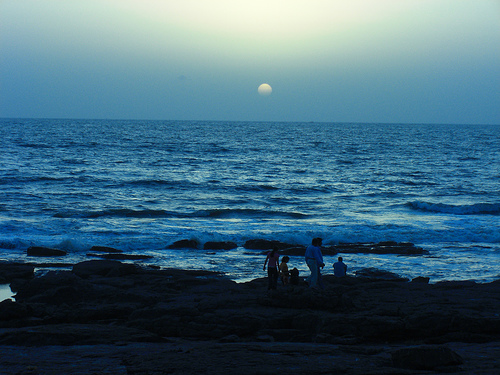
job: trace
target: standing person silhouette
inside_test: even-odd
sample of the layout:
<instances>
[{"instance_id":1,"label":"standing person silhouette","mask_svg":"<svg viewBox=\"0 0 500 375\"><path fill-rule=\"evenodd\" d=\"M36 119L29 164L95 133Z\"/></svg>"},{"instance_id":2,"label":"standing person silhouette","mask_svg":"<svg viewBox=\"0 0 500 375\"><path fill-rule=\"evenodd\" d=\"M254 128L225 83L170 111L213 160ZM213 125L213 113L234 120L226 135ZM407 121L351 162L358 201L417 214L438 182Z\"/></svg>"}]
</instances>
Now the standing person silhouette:
<instances>
[{"instance_id":1,"label":"standing person silhouette","mask_svg":"<svg viewBox=\"0 0 500 375\"><path fill-rule=\"evenodd\" d=\"M315 288L319 286L323 289L323 286L321 278L321 273L320 268L323 268L324 266L323 258L321 250L322 240L321 238L314 238L311 245L308 246L305 253L305 260L311 272L311 274L307 280L310 288Z\"/></svg>"},{"instance_id":2,"label":"standing person silhouette","mask_svg":"<svg viewBox=\"0 0 500 375\"><path fill-rule=\"evenodd\" d=\"M266 265L267 263L268 277L268 290L275 289L277 288L277 284L279 273L278 269L279 261L279 255L278 248L274 247L272 251L268 253L264 265L263 270L266 271Z\"/></svg>"}]
</instances>

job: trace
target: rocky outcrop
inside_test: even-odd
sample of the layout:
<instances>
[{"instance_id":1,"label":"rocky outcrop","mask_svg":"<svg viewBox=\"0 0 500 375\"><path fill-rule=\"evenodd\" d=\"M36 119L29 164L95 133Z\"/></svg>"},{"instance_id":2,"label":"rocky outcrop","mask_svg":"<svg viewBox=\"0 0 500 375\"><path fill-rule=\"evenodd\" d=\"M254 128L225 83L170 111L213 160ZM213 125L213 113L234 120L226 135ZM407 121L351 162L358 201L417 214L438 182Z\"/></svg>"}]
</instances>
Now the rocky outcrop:
<instances>
[{"instance_id":1,"label":"rocky outcrop","mask_svg":"<svg viewBox=\"0 0 500 375\"><path fill-rule=\"evenodd\" d=\"M366 268L355 271L355 276L363 278L370 280L375 280L382 281L380 280L391 281L408 281L408 279L391 272L370 267L371 268Z\"/></svg>"},{"instance_id":2,"label":"rocky outcrop","mask_svg":"<svg viewBox=\"0 0 500 375\"><path fill-rule=\"evenodd\" d=\"M360 253L383 254L414 255L426 255L430 253L428 251L416 246L412 243L407 242L383 241L385 242L373 243L363 243L341 244L334 246L338 253Z\"/></svg>"},{"instance_id":3,"label":"rocky outcrop","mask_svg":"<svg viewBox=\"0 0 500 375\"><path fill-rule=\"evenodd\" d=\"M33 311L50 311L58 305L57 314L50 317L52 322L67 323L78 323L92 311L94 315L163 336L216 339L234 335L248 340L261 335L271 335L278 341L314 342L320 333L322 342L336 342L340 340L386 342L420 341L424 343L445 342L449 339L490 340L500 335L500 319L495 308L500 306L498 293L500 282L487 284L462 283L460 287L440 283L433 285L406 282L391 273L368 269L359 277L336 278L330 275L324 276L325 290L308 289L304 283L298 286L280 287L276 293L266 294L266 279L258 279L248 283L238 284L225 278L220 274L204 271L158 270L107 260L93 260L75 264L72 271L53 271L18 286L16 302L30 306ZM18 321L19 326L31 323Z\"/></svg>"},{"instance_id":4,"label":"rocky outcrop","mask_svg":"<svg viewBox=\"0 0 500 375\"><path fill-rule=\"evenodd\" d=\"M386 241L377 243L343 243L336 245L329 245L321 247L323 255L335 255L341 253L347 254L352 253L390 254L405 255L425 255L429 252L408 242L402 242ZM306 246L290 244L272 240L256 239L246 241L244 247L248 249L259 250L268 250L277 247L282 255L304 255Z\"/></svg>"},{"instance_id":5,"label":"rocky outcrop","mask_svg":"<svg viewBox=\"0 0 500 375\"><path fill-rule=\"evenodd\" d=\"M289 248L293 248L297 245L290 244L275 240L254 239L246 241L243 247L247 249L256 250L270 250L276 247L279 250L283 250Z\"/></svg>"},{"instance_id":6,"label":"rocky outcrop","mask_svg":"<svg viewBox=\"0 0 500 375\"><path fill-rule=\"evenodd\" d=\"M135 254L113 253L104 253L100 254L92 253L88 253L87 256L89 257L106 259L113 260L140 260L151 259L154 257L150 255L140 254Z\"/></svg>"},{"instance_id":7,"label":"rocky outcrop","mask_svg":"<svg viewBox=\"0 0 500 375\"><path fill-rule=\"evenodd\" d=\"M396 367L418 370L440 370L440 372L450 372L460 370L458 366L463 364L463 360L461 356L449 348L444 346L420 346L416 347L412 347L399 349L392 353L392 358L393 362Z\"/></svg>"},{"instance_id":8,"label":"rocky outcrop","mask_svg":"<svg viewBox=\"0 0 500 375\"><path fill-rule=\"evenodd\" d=\"M184 239L186 240L180 240L175 242L167 247L169 249L198 249L199 245L198 241L194 240L190 240Z\"/></svg>"},{"instance_id":9,"label":"rocky outcrop","mask_svg":"<svg viewBox=\"0 0 500 375\"><path fill-rule=\"evenodd\" d=\"M90 250L95 253L87 253L87 257L98 258L102 259L115 260L141 260L150 259L154 256L143 254L126 254L121 250L115 248L104 246L92 246Z\"/></svg>"},{"instance_id":10,"label":"rocky outcrop","mask_svg":"<svg viewBox=\"0 0 500 375\"><path fill-rule=\"evenodd\" d=\"M203 247L204 250L229 250L237 248L238 246L236 243L228 241L223 241L225 242L206 242Z\"/></svg>"},{"instance_id":11,"label":"rocky outcrop","mask_svg":"<svg viewBox=\"0 0 500 375\"><path fill-rule=\"evenodd\" d=\"M413 243L405 242L385 241L377 243L341 243L337 245L326 245L322 247L322 251L323 255L335 255L341 253L347 254L352 253L389 254L405 255L409 256L430 254L428 251L416 246ZM260 250L267 251L277 247L281 255L291 255L300 256L304 255L307 246L299 244L293 244L282 242L277 240L257 239L252 239L246 241L243 245L244 248L250 250ZM214 242L210 241L203 244L203 249L208 250L230 250L238 247L238 244L231 242ZM191 240L186 239L177 241L166 247L169 249L198 249L201 245L195 240Z\"/></svg>"},{"instance_id":12,"label":"rocky outcrop","mask_svg":"<svg viewBox=\"0 0 500 375\"><path fill-rule=\"evenodd\" d=\"M28 279L34 277L34 267L33 265L18 263L6 262L4 263L0 263L0 284L9 283L15 279Z\"/></svg>"},{"instance_id":13,"label":"rocky outcrop","mask_svg":"<svg viewBox=\"0 0 500 375\"><path fill-rule=\"evenodd\" d=\"M112 253L123 253L123 251L112 247L102 246L92 246L90 250L91 251L95 252Z\"/></svg>"},{"instance_id":14,"label":"rocky outcrop","mask_svg":"<svg viewBox=\"0 0 500 375\"><path fill-rule=\"evenodd\" d=\"M37 246L30 246L27 250L27 255L29 256L46 257L52 257L63 256L67 255L67 252L62 250L47 247Z\"/></svg>"},{"instance_id":15,"label":"rocky outcrop","mask_svg":"<svg viewBox=\"0 0 500 375\"><path fill-rule=\"evenodd\" d=\"M107 261L91 260L89 261L82 262L74 265L72 272L76 275L82 278L87 278L90 276L122 276L131 274L137 271L137 267L132 264L126 264L116 261L109 260Z\"/></svg>"},{"instance_id":16,"label":"rocky outcrop","mask_svg":"<svg viewBox=\"0 0 500 375\"><path fill-rule=\"evenodd\" d=\"M360 277L337 278L330 275L324 276L325 290L308 289L303 282L297 286L279 286L278 290L268 292L266 278L238 284L214 272L146 268L109 260L92 260L74 265L72 271L51 271L39 277L25 280L18 285L15 301L0 302L0 345L8 351L8 345L108 345L131 349L123 355L125 365L144 372L144 356L133 359L139 343L168 345L176 340L200 343L198 349L189 349L199 357L206 355L206 366L227 361L220 354L226 346L231 358L245 359L245 353L263 345L261 354L270 351L280 353L280 358L292 368L293 356L302 373L338 372L347 374L388 373L413 373L404 371L445 371L471 375L478 363L496 371L494 361L486 362L484 352L472 366L470 345L485 351L489 342L493 351L500 339L500 281L484 284L472 282L452 282L432 284L399 280L393 274L372 270ZM165 352L145 362L156 368L167 365L164 358L175 361L174 357ZM458 343L470 346L467 351L447 350ZM365 371L370 363L376 363L377 370ZM302 362L310 356L316 360L308 364ZM362 359L350 368L356 357ZM339 363L345 363L346 368L338 369ZM325 353L324 362L316 362ZM218 373L215 367L207 373ZM332 365L332 354L336 359Z\"/></svg>"}]
</instances>

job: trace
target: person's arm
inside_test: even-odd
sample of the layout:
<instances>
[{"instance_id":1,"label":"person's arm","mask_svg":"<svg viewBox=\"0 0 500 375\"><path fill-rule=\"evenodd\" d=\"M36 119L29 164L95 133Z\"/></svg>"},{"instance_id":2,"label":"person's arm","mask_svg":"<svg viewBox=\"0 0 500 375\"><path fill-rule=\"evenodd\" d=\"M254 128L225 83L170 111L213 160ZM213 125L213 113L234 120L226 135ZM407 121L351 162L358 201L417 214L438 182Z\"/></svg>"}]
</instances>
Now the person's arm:
<instances>
[{"instance_id":1,"label":"person's arm","mask_svg":"<svg viewBox=\"0 0 500 375\"><path fill-rule=\"evenodd\" d=\"M322 250L318 247L317 247L315 256L319 267L324 267L324 263L321 251Z\"/></svg>"},{"instance_id":2,"label":"person's arm","mask_svg":"<svg viewBox=\"0 0 500 375\"><path fill-rule=\"evenodd\" d=\"M268 262L269 256L270 255L268 255L265 260L263 268L264 272L265 271L267 262Z\"/></svg>"}]
</instances>

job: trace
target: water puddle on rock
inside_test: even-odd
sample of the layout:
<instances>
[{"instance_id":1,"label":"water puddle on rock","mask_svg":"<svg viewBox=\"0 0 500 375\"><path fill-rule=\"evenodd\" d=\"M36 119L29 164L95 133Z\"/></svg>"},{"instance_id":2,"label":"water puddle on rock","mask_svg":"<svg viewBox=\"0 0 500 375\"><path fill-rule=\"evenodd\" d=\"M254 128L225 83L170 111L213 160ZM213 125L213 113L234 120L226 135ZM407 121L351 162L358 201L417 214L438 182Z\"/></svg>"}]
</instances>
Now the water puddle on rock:
<instances>
[{"instance_id":1,"label":"water puddle on rock","mask_svg":"<svg viewBox=\"0 0 500 375\"><path fill-rule=\"evenodd\" d=\"M6 300L6 299L10 299L13 297L14 293L12 292L9 284L0 284L0 302Z\"/></svg>"}]
</instances>

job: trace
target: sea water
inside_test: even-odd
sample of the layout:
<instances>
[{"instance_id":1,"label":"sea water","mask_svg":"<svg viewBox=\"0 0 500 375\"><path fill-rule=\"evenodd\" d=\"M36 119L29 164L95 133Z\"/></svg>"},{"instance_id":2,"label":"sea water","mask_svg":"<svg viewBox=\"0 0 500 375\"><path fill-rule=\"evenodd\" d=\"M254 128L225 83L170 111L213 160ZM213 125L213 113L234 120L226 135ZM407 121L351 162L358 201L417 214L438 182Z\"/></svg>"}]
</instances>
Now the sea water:
<instances>
[{"instance_id":1,"label":"sea water","mask_svg":"<svg viewBox=\"0 0 500 375\"><path fill-rule=\"evenodd\" d=\"M500 126L395 124L243 122L2 119L0 125L0 260L29 261L25 250L32 245L47 246L67 250L66 258L35 260L74 262L86 260L90 248L95 245L115 247L127 253L150 255L154 257L140 263L169 267L220 271L238 282L264 276L262 252L243 248L244 241L259 238L277 240L293 244L308 245L313 237L322 237L324 245L353 242L406 241L428 250L430 255L412 257L392 255L342 254L350 273L365 267L374 267L394 272L406 277L429 276L431 281L468 279L490 281L500 278ZM206 241L233 241L239 245L237 249L222 251L201 251ZM168 250L167 246L180 239L196 239L200 244L200 250ZM291 257L289 265L308 275L307 267L302 257ZM327 255L324 273L333 273L332 265L336 257Z\"/></svg>"}]
</instances>

